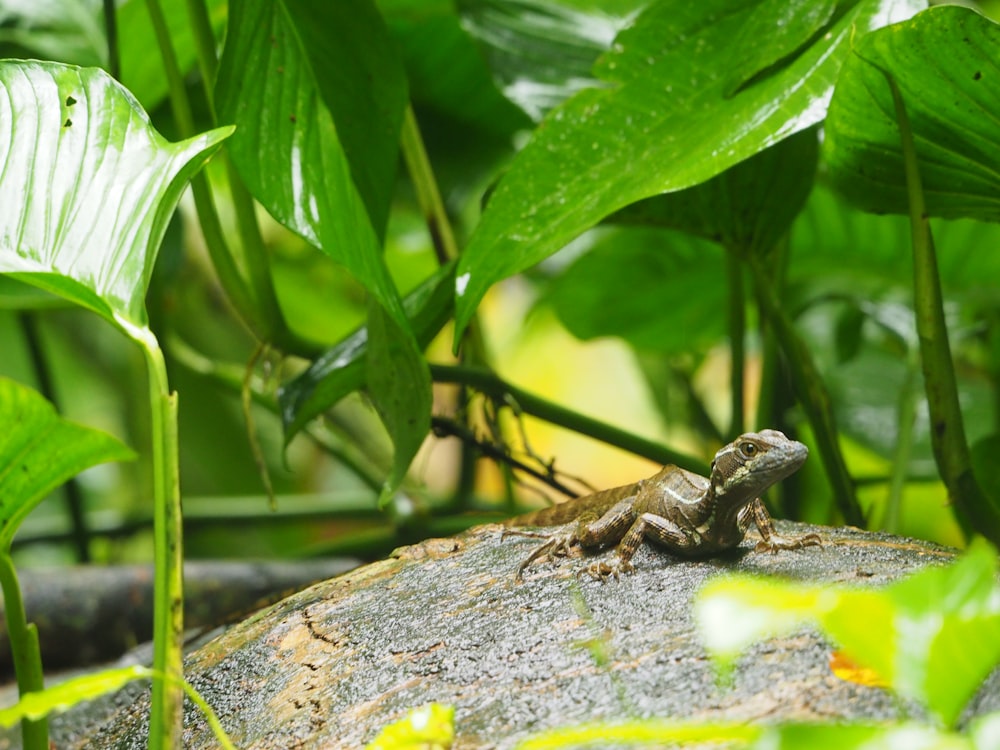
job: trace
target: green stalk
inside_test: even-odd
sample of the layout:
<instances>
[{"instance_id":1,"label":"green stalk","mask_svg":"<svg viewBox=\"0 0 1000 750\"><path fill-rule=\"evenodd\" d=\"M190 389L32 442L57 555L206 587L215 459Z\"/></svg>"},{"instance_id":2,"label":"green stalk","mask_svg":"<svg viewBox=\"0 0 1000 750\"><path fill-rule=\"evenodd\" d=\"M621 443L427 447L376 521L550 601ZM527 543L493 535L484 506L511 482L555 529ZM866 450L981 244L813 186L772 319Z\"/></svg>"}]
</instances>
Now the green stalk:
<instances>
[{"instance_id":1,"label":"green stalk","mask_svg":"<svg viewBox=\"0 0 1000 750\"><path fill-rule=\"evenodd\" d=\"M731 414L729 434L727 439L731 440L744 432L744 411L745 339L746 331L745 308L745 299L743 285L742 264L734 251L726 251L728 315L731 363L730 376L731 400Z\"/></svg>"},{"instance_id":2,"label":"green stalk","mask_svg":"<svg viewBox=\"0 0 1000 750\"><path fill-rule=\"evenodd\" d=\"M904 381L901 387L897 404L897 443L893 458L888 495L886 505L886 514L883 528L890 533L898 533L900 525L902 500L913 443L913 428L915 419L917 398L917 364L915 354L912 349L907 359Z\"/></svg>"},{"instance_id":3,"label":"green stalk","mask_svg":"<svg viewBox=\"0 0 1000 750\"><path fill-rule=\"evenodd\" d=\"M249 295L261 327L259 333L264 340L295 350L302 348L289 331L275 293L267 253L256 216L254 200L224 148L217 157L225 166L230 195L240 239L239 250L243 273L249 284ZM187 7L206 99L213 123L217 124L213 89L218 69L215 38L204 0L187 0Z\"/></svg>"},{"instance_id":4,"label":"green stalk","mask_svg":"<svg viewBox=\"0 0 1000 750\"><path fill-rule=\"evenodd\" d=\"M812 428L820 455L833 490L835 500L846 522L856 526L864 526L864 517L856 498L854 483L848 473L838 442L829 395L809 352L786 315L769 280L767 273L756 256L750 255L748 261L759 306L785 355L798 390L801 403Z\"/></svg>"},{"instance_id":5,"label":"green stalk","mask_svg":"<svg viewBox=\"0 0 1000 750\"><path fill-rule=\"evenodd\" d=\"M490 371L471 367L430 364L433 381L440 383L455 383L471 387L501 403L508 399L512 400L523 412L663 464L674 464L682 468L704 475L709 475L709 467L701 461L595 419L588 417L525 391L503 380Z\"/></svg>"},{"instance_id":6,"label":"green stalk","mask_svg":"<svg viewBox=\"0 0 1000 750\"><path fill-rule=\"evenodd\" d=\"M258 227L253 212L253 203L239 179L223 154L227 166L241 240L245 268L241 269L229 247L215 206L210 184L203 170L190 181L200 225L214 267L227 296L241 317L260 339L267 341L287 338L285 324L276 300ZM158 0L146 0L169 84L171 106L180 134L186 138L196 134L191 107L163 14ZM202 72L215 70L211 60L201 60L206 48L213 46L205 38L205 21L202 14L192 14ZM207 93L210 111L213 106L211 95ZM205 81L207 92L211 81Z\"/></svg>"},{"instance_id":7,"label":"green stalk","mask_svg":"<svg viewBox=\"0 0 1000 750\"><path fill-rule=\"evenodd\" d=\"M976 529L995 544L1000 544L1000 511L994 499L984 493L974 475L959 401L957 384L944 314L943 299L934 244L930 227L911 127L901 93L891 73L877 64L867 61L883 74L891 90L900 136L908 195L914 263L914 303L922 366L931 424L931 439L936 462L952 503L972 520Z\"/></svg>"},{"instance_id":8,"label":"green stalk","mask_svg":"<svg viewBox=\"0 0 1000 750\"><path fill-rule=\"evenodd\" d=\"M152 688L149 745L154 750L167 750L181 747L183 691L178 684L183 677L183 547L178 465L177 399L175 393L170 393L162 352L151 335L137 340L143 350L147 362L152 436L152 459L154 479L154 656L153 669L174 679L154 681Z\"/></svg>"},{"instance_id":9,"label":"green stalk","mask_svg":"<svg viewBox=\"0 0 1000 750\"><path fill-rule=\"evenodd\" d=\"M116 9L116 5L114 0L103 0L104 23L108 49L108 71L111 76L117 80L121 79L120 60L117 28Z\"/></svg>"},{"instance_id":10,"label":"green stalk","mask_svg":"<svg viewBox=\"0 0 1000 750\"><path fill-rule=\"evenodd\" d=\"M427 224L439 264L443 266L458 256L458 248L444 206L411 104L407 104L400 134L401 151L416 193L418 204Z\"/></svg>"},{"instance_id":11,"label":"green stalk","mask_svg":"<svg viewBox=\"0 0 1000 750\"><path fill-rule=\"evenodd\" d=\"M0 588L3 592L6 623L14 665L19 694L21 698L28 693L44 690L44 680L36 625L27 623L22 596L9 548L0 553ZM25 750L49 750L47 719L32 719L21 719L22 743Z\"/></svg>"}]
</instances>

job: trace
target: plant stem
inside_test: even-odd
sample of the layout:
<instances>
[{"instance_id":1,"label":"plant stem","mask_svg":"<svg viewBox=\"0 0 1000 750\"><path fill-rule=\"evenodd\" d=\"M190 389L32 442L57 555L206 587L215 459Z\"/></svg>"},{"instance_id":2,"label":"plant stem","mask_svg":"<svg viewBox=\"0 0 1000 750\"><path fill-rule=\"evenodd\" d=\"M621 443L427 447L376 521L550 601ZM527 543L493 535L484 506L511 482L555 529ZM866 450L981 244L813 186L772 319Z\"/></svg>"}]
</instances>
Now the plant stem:
<instances>
[{"instance_id":1,"label":"plant stem","mask_svg":"<svg viewBox=\"0 0 1000 750\"><path fill-rule=\"evenodd\" d=\"M674 464L682 468L704 475L709 475L709 468L704 462L595 419L591 418L532 394L508 383L490 371L471 367L430 364L433 381L441 383L456 383L471 387L502 403L509 397L523 412L663 464Z\"/></svg>"},{"instance_id":2,"label":"plant stem","mask_svg":"<svg viewBox=\"0 0 1000 750\"><path fill-rule=\"evenodd\" d=\"M922 366L931 424L931 439L936 462L952 503L971 518L977 530L995 544L1000 543L1000 511L994 499L983 492L973 472L971 458L964 430L964 422L960 406L956 379L944 314L943 299L934 244L929 223L912 131L901 93L891 73L873 62L866 60L884 75L892 94L900 136L908 195L914 263L914 303Z\"/></svg>"},{"instance_id":3,"label":"plant stem","mask_svg":"<svg viewBox=\"0 0 1000 750\"><path fill-rule=\"evenodd\" d=\"M182 527L178 467L177 394L170 393L162 352L151 335L138 340L147 359L152 439L152 458L154 478L154 670L177 679L154 681L152 688L149 745L155 750L166 750L181 746L183 692L176 681L183 679L183 562Z\"/></svg>"},{"instance_id":4,"label":"plant stem","mask_svg":"<svg viewBox=\"0 0 1000 750\"><path fill-rule=\"evenodd\" d=\"M745 301L742 271L742 264L735 252L727 251L726 262L728 289L728 317L731 361L730 374L731 400L731 414L728 441L733 439L744 432L744 407L745 343Z\"/></svg>"},{"instance_id":5,"label":"plant stem","mask_svg":"<svg viewBox=\"0 0 1000 750\"><path fill-rule=\"evenodd\" d=\"M6 623L20 696L44 690L44 680L36 626L28 624L18 581L9 548L0 552L0 587L3 593ZM24 750L48 750L48 734L47 719L23 719L21 723Z\"/></svg>"},{"instance_id":6,"label":"plant stem","mask_svg":"<svg viewBox=\"0 0 1000 750\"><path fill-rule=\"evenodd\" d=\"M834 497L846 523L857 526L864 526L864 517L856 498L854 485L848 473L838 442L829 396L810 353L794 329L779 301L760 260L754 255L749 255L748 262L758 303L788 361L804 410L813 430L820 456L833 489Z\"/></svg>"},{"instance_id":7,"label":"plant stem","mask_svg":"<svg viewBox=\"0 0 1000 750\"><path fill-rule=\"evenodd\" d=\"M104 22L108 48L108 71L111 76L117 80L120 80L120 59L117 28L116 8L116 4L114 0L103 0Z\"/></svg>"},{"instance_id":8,"label":"plant stem","mask_svg":"<svg viewBox=\"0 0 1000 750\"><path fill-rule=\"evenodd\" d=\"M200 226L214 267L227 296L238 313L259 339L266 341L290 338L273 289L262 242L253 212L253 203L227 157L223 156L227 167L241 242L243 269L237 262L228 244L215 206L211 187L205 172L201 170L190 182ZM186 138L196 134L191 106L162 11L158 0L146 0L169 84L171 107L180 134ZM205 48L211 46L204 34L211 34L210 26L206 32L204 15L196 13L192 16L199 55L207 54ZM203 73L214 70L214 51L207 59L198 58ZM209 89L210 81L204 81L211 111L213 103Z\"/></svg>"},{"instance_id":9,"label":"plant stem","mask_svg":"<svg viewBox=\"0 0 1000 750\"><path fill-rule=\"evenodd\" d=\"M915 418L917 397L917 372L918 364L916 360L915 351L911 349L908 353L904 378L897 403L897 444L893 457L888 496L886 504L886 513L883 528L890 533L899 533L902 500L913 443L913 430Z\"/></svg>"},{"instance_id":10,"label":"plant stem","mask_svg":"<svg viewBox=\"0 0 1000 750\"><path fill-rule=\"evenodd\" d=\"M446 265L449 261L458 258L458 249L430 163L419 130L411 104L407 104L401 130L401 150L416 193L418 204L427 224L439 265Z\"/></svg>"}]
</instances>

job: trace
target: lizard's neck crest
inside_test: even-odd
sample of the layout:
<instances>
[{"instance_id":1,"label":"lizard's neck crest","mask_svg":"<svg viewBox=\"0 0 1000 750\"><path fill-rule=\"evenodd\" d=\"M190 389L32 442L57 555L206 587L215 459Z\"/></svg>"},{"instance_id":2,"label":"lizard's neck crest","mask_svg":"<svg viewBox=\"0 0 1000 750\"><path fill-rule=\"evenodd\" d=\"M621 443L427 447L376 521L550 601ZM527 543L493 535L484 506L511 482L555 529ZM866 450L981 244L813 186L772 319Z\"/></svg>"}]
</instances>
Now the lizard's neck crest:
<instances>
[{"instance_id":1,"label":"lizard's neck crest","mask_svg":"<svg viewBox=\"0 0 1000 750\"><path fill-rule=\"evenodd\" d=\"M803 444L788 438L778 430L763 430L758 433L745 433L718 451L712 463L711 489L717 501L726 498L729 504L741 507L758 497L772 485L790 475L800 467L808 455L808 449Z\"/></svg>"}]
</instances>

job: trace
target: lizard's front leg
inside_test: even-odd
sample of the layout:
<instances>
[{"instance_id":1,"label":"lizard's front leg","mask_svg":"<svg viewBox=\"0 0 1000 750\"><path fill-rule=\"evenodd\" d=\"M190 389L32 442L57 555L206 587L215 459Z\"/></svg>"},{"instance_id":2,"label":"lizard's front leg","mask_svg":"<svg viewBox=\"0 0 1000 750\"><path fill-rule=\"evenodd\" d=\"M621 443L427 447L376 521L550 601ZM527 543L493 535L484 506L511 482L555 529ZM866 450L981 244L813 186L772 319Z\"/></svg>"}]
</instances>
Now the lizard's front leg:
<instances>
[{"instance_id":1,"label":"lizard's front leg","mask_svg":"<svg viewBox=\"0 0 1000 750\"><path fill-rule=\"evenodd\" d=\"M794 550L809 546L822 546L823 542L820 536L814 533L792 538L784 537L778 534L768 513L761 500L757 498L743 510L748 515L740 520L744 529L748 527L751 519L757 527L763 540L755 546L755 551L769 551L773 553L782 550Z\"/></svg>"}]
</instances>

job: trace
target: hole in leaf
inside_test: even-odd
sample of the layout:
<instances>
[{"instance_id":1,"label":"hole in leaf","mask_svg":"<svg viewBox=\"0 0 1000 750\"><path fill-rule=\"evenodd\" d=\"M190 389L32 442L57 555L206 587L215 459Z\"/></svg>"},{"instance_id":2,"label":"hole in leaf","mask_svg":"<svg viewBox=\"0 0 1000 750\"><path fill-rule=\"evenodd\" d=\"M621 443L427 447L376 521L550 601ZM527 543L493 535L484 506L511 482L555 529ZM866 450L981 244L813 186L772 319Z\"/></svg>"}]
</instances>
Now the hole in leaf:
<instances>
[{"instance_id":1,"label":"hole in leaf","mask_svg":"<svg viewBox=\"0 0 1000 750\"><path fill-rule=\"evenodd\" d=\"M67 118L63 125L63 127L67 128L72 126L72 122L70 118Z\"/></svg>"},{"instance_id":2,"label":"hole in leaf","mask_svg":"<svg viewBox=\"0 0 1000 750\"><path fill-rule=\"evenodd\" d=\"M77 104L77 100L71 96L67 96L67 97L65 101L65 105L68 107L73 106L76 102Z\"/></svg>"}]
</instances>

